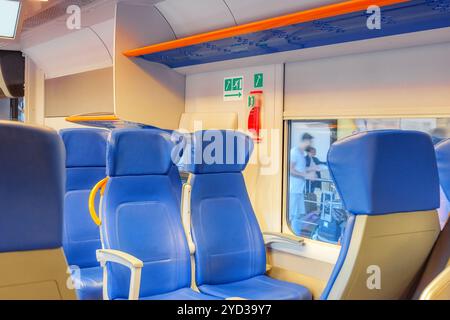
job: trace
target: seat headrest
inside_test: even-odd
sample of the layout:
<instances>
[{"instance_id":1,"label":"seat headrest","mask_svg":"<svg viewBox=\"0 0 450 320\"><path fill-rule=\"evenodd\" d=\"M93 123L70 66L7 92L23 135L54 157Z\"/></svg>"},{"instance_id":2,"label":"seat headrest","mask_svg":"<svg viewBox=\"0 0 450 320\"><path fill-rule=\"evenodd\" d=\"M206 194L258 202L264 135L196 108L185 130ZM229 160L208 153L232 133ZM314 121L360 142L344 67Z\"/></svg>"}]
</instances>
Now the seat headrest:
<instances>
[{"instance_id":1,"label":"seat headrest","mask_svg":"<svg viewBox=\"0 0 450 320\"><path fill-rule=\"evenodd\" d=\"M60 131L60 134L64 142L66 150L66 168L83 167L104 167L106 164L106 145L109 131L100 129L84 128L78 129L65 129Z\"/></svg>"},{"instance_id":2,"label":"seat headrest","mask_svg":"<svg viewBox=\"0 0 450 320\"><path fill-rule=\"evenodd\" d=\"M444 193L449 200L450 198L450 139L446 139L438 144L436 147L436 152L437 162L439 174L440 184Z\"/></svg>"},{"instance_id":3,"label":"seat headrest","mask_svg":"<svg viewBox=\"0 0 450 320\"><path fill-rule=\"evenodd\" d=\"M208 130L195 132L192 136L191 141L190 150L187 150L188 154L185 158L184 166L186 171L195 174L222 173L229 173L242 172L246 167L248 163L254 147L253 141L250 136L237 131L225 130Z\"/></svg>"},{"instance_id":4,"label":"seat headrest","mask_svg":"<svg viewBox=\"0 0 450 320\"><path fill-rule=\"evenodd\" d=\"M107 153L107 175L111 177L122 176L153 175L164 175L168 173L172 165L172 155L175 145L170 134L165 131L157 129L119 129L112 131L108 142Z\"/></svg>"},{"instance_id":5,"label":"seat headrest","mask_svg":"<svg viewBox=\"0 0 450 320\"><path fill-rule=\"evenodd\" d=\"M393 213L432 210L439 207L439 181L434 148L430 136L425 133L414 131L385 130L360 133L344 139L333 144L329 151L328 158L329 169L346 209L353 214L368 215L379 215Z\"/></svg>"},{"instance_id":6,"label":"seat headrest","mask_svg":"<svg viewBox=\"0 0 450 320\"><path fill-rule=\"evenodd\" d=\"M64 146L56 131L48 128L33 126L12 122L0 121L0 252L22 251L59 248L62 244L62 235L63 207L65 182L64 155Z\"/></svg>"}]
</instances>

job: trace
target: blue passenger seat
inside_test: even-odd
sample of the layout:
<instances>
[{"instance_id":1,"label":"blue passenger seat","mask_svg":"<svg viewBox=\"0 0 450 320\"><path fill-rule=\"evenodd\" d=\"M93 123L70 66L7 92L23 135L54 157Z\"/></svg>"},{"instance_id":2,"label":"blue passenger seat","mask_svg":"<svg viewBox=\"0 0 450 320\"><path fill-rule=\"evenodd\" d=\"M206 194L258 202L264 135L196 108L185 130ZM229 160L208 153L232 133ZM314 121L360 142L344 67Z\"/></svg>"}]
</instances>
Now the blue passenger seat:
<instances>
[{"instance_id":1,"label":"blue passenger seat","mask_svg":"<svg viewBox=\"0 0 450 320\"><path fill-rule=\"evenodd\" d=\"M179 174L175 174L171 154L174 144L171 140L171 135L160 130L150 129L123 129L112 131L107 150L107 172L109 179L105 190L101 208L103 250L99 250L97 256L106 269L107 299L144 299L191 300L213 299L208 296L194 291L190 288L191 280L190 253L181 220L179 195L181 186Z\"/></svg>"},{"instance_id":2,"label":"blue passenger seat","mask_svg":"<svg viewBox=\"0 0 450 320\"><path fill-rule=\"evenodd\" d=\"M328 283L322 295L322 299L336 300L375 299L405 299L427 258L440 231L439 221L436 209L439 205L439 180L434 149L430 136L424 133L414 131L382 130L360 133L343 139L333 144L329 151L328 158L329 169L345 208L350 214L344 235L341 241L341 251Z\"/></svg>"},{"instance_id":3,"label":"blue passenger seat","mask_svg":"<svg viewBox=\"0 0 450 320\"><path fill-rule=\"evenodd\" d=\"M57 132L48 128L26 125L15 122L0 121L0 300L45 300L76 299L75 291L67 287L67 262L62 246L63 210L65 176L64 171L64 146Z\"/></svg>"},{"instance_id":4,"label":"blue passenger seat","mask_svg":"<svg viewBox=\"0 0 450 320\"><path fill-rule=\"evenodd\" d=\"M101 248L100 233L99 229L90 217L88 206L89 193L95 184L106 177L106 147L109 131L100 129L71 129L61 130L60 134L64 142L66 150L66 189L64 211L64 248L67 258L72 270L72 278L80 300L102 300L102 270L96 259L96 250ZM97 197L96 202L98 207L99 200Z\"/></svg>"},{"instance_id":5,"label":"blue passenger seat","mask_svg":"<svg viewBox=\"0 0 450 320\"><path fill-rule=\"evenodd\" d=\"M266 252L263 236L248 196L242 172L246 167L253 150L253 141L249 136L235 131L212 130L208 131L196 132L193 137L192 154L192 161L186 165L186 170L192 174L190 180L191 190L191 222L192 236L196 251L195 257L196 265L196 284L201 292L221 298L237 297L255 300L302 300L313 299L310 291L303 286L271 278L266 275Z\"/></svg>"}]
</instances>

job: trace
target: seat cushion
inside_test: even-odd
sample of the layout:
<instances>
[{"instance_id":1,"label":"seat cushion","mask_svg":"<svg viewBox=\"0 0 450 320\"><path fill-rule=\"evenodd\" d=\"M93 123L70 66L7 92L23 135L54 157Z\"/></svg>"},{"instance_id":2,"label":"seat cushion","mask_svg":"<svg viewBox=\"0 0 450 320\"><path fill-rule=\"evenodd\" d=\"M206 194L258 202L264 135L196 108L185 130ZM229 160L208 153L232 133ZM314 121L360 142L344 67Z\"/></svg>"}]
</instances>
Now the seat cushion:
<instances>
[{"instance_id":1,"label":"seat cushion","mask_svg":"<svg viewBox=\"0 0 450 320\"><path fill-rule=\"evenodd\" d=\"M100 266L96 267L79 269L79 274L76 272L72 272L72 279L76 288L77 294L79 300L103 300L102 286L103 288L103 271Z\"/></svg>"},{"instance_id":2,"label":"seat cushion","mask_svg":"<svg viewBox=\"0 0 450 320\"><path fill-rule=\"evenodd\" d=\"M211 295L221 298L238 297L251 300L312 300L312 293L306 288L302 286L288 282L277 280L264 275L241 281L218 285L203 285L199 287L200 291L205 294Z\"/></svg>"},{"instance_id":3,"label":"seat cushion","mask_svg":"<svg viewBox=\"0 0 450 320\"><path fill-rule=\"evenodd\" d=\"M189 288L183 288L176 291L171 292L163 294L148 297L144 297L140 299L142 300L218 300L216 299L218 298L200 293L199 293Z\"/></svg>"}]
</instances>

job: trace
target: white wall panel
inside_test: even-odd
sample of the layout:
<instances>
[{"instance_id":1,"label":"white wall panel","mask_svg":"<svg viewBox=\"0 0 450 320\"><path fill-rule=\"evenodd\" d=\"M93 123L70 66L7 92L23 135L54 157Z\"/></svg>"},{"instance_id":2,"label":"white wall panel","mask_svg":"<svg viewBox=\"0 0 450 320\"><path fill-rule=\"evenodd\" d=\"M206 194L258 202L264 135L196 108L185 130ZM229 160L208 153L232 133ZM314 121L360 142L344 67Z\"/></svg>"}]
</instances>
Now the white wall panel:
<instances>
[{"instance_id":1,"label":"white wall panel","mask_svg":"<svg viewBox=\"0 0 450 320\"><path fill-rule=\"evenodd\" d=\"M246 131L248 117L250 110L247 106L247 96L253 88L253 77L255 73L264 73L264 104L262 112L262 128L270 131L264 133L263 142L256 147L254 154L254 163L248 166L244 175L246 179L247 188L259 221L263 230L281 232L280 216L282 208L282 169L281 165L282 151L281 141L282 137L283 76L283 65L268 65L256 67L237 69L215 72L195 74L187 76L186 85L186 113L209 113L217 115L230 112L238 114L238 128ZM223 98L223 82L225 77L233 77L236 76L244 76L244 98L240 101L225 102Z\"/></svg>"},{"instance_id":2,"label":"white wall panel","mask_svg":"<svg viewBox=\"0 0 450 320\"><path fill-rule=\"evenodd\" d=\"M422 116L435 115L450 116L450 59L450 43L432 45L368 53L293 63L287 63L286 68L286 75L285 118L326 118L367 116L372 117L395 116Z\"/></svg>"}]
</instances>

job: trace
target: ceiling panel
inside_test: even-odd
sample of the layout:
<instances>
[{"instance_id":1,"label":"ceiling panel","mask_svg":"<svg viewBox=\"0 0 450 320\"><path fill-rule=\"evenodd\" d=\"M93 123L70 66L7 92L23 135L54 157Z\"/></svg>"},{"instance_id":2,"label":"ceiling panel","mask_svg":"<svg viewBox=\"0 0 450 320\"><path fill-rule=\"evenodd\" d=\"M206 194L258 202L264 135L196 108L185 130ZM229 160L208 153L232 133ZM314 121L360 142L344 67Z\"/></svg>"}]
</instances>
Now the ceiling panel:
<instances>
[{"instance_id":1,"label":"ceiling panel","mask_svg":"<svg viewBox=\"0 0 450 320\"><path fill-rule=\"evenodd\" d=\"M316 20L308 21L275 27L268 29L264 26L258 31L240 34L241 29L235 28L225 36L209 40L190 39L192 43L188 44L183 40L179 45L167 46L167 50L161 50L161 47L138 49L128 53L129 57L138 55L147 60L164 64L172 68L176 68L251 57L324 46L335 45L342 43L385 37L395 35L450 27L450 12L447 5L450 0L436 0L431 3L427 0L413 0L383 7L384 14L387 18L382 21L382 28L378 30L370 30L367 26L367 15L365 5L361 5L357 11L349 2L350 9L355 11L321 19L319 14L315 15Z\"/></svg>"},{"instance_id":2,"label":"ceiling panel","mask_svg":"<svg viewBox=\"0 0 450 320\"><path fill-rule=\"evenodd\" d=\"M113 19L100 23L96 24L90 27L93 29L91 30L95 32L105 45L111 56L113 56L114 44L114 21Z\"/></svg>"},{"instance_id":3,"label":"ceiling panel","mask_svg":"<svg viewBox=\"0 0 450 320\"><path fill-rule=\"evenodd\" d=\"M156 6L170 24L178 38L218 29L235 25L235 22L231 13L226 4L223 0L167 0L156 4Z\"/></svg>"},{"instance_id":4,"label":"ceiling panel","mask_svg":"<svg viewBox=\"0 0 450 320\"><path fill-rule=\"evenodd\" d=\"M255 21L295 12L319 7L335 3L346 2L341 0L263 0L224 0L232 12L238 24L241 24Z\"/></svg>"},{"instance_id":5,"label":"ceiling panel","mask_svg":"<svg viewBox=\"0 0 450 320\"><path fill-rule=\"evenodd\" d=\"M30 57L44 72L47 78L53 78L112 66L112 61L109 50L111 51L113 39L112 33L114 29L114 20L112 19L99 24L91 26L92 30L88 27L51 40L23 49L24 53Z\"/></svg>"}]
</instances>

